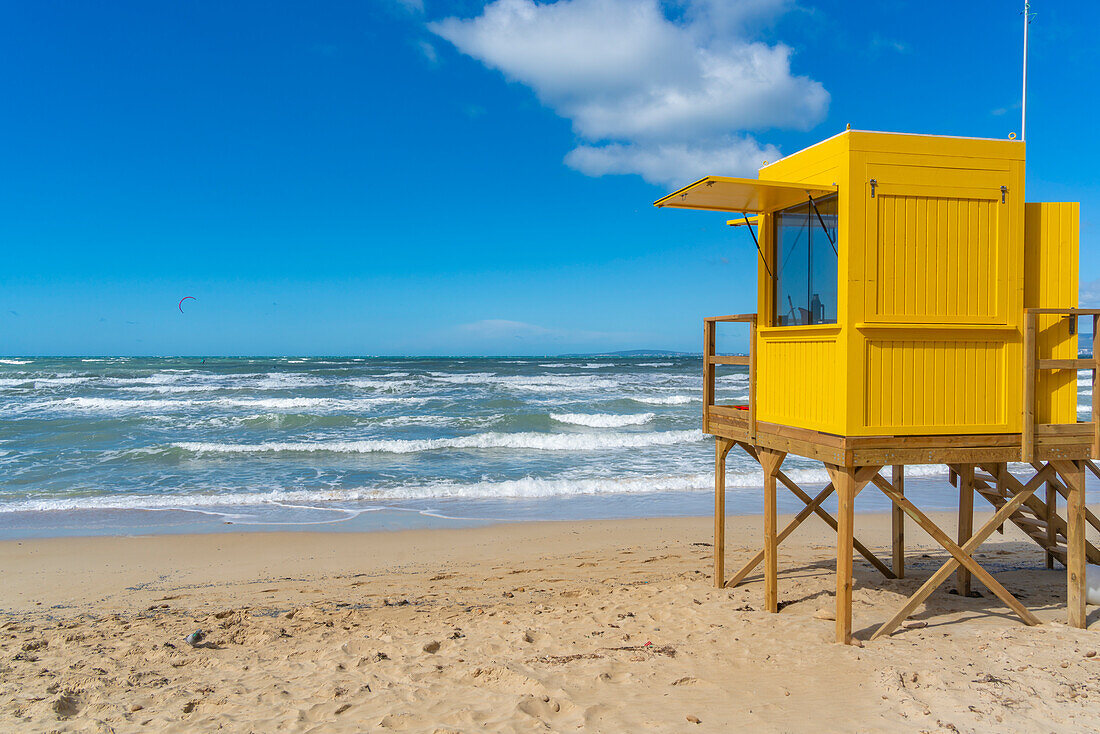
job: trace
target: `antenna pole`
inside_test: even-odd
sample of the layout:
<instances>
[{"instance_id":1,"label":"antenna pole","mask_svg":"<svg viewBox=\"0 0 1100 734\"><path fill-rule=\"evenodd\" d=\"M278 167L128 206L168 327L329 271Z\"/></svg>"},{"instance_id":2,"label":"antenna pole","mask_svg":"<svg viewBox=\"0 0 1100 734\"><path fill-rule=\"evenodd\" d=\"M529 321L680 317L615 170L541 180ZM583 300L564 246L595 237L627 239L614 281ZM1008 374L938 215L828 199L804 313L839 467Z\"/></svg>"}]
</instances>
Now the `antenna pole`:
<instances>
[{"instance_id":1,"label":"antenna pole","mask_svg":"<svg viewBox=\"0 0 1100 734\"><path fill-rule=\"evenodd\" d=\"M1024 5L1023 66L1023 84L1021 118L1021 133L1020 137L1021 141L1026 140L1026 120L1027 98L1028 58L1028 28L1030 21L1030 3L1025 0Z\"/></svg>"}]
</instances>

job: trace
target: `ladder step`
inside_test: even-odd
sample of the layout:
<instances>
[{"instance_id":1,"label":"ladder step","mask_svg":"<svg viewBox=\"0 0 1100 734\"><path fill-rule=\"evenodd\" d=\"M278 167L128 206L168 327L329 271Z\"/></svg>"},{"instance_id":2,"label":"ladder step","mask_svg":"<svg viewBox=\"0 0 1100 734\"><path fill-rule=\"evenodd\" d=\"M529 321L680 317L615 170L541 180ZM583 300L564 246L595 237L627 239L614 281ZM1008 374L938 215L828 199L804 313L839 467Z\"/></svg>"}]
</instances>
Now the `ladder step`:
<instances>
[{"instance_id":1,"label":"ladder step","mask_svg":"<svg viewBox=\"0 0 1100 734\"><path fill-rule=\"evenodd\" d=\"M1041 529L1045 531L1048 525L1046 521L1020 514L1014 514L1012 519L1016 524L1036 529Z\"/></svg>"},{"instance_id":2,"label":"ladder step","mask_svg":"<svg viewBox=\"0 0 1100 734\"><path fill-rule=\"evenodd\" d=\"M1045 508L1044 507L1041 513L1025 504L1019 507L1018 513L1026 513L1026 516L1030 518L1036 518L1045 522L1046 516Z\"/></svg>"},{"instance_id":3,"label":"ladder step","mask_svg":"<svg viewBox=\"0 0 1100 734\"><path fill-rule=\"evenodd\" d=\"M995 487L997 483L997 478L987 473L979 471L975 471L975 479L979 479L988 483L991 488Z\"/></svg>"}]
</instances>

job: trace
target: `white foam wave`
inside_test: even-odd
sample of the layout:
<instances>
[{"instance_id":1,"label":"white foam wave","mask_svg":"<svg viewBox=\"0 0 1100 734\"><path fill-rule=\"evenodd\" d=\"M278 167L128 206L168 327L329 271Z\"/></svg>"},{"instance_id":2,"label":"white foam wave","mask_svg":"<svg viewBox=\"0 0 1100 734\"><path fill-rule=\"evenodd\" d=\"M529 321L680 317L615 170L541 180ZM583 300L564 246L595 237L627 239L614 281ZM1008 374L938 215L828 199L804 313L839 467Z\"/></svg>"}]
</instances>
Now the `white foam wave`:
<instances>
[{"instance_id":1,"label":"white foam wave","mask_svg":"<svg viewBox=\"0 0 1100 734\"><path fill-rule=\"evenodd\" d=\"M367 501L384 502L442 499L540 498L591 495L707 491L713 487L713 474L707 472L670 475L615 477L540 478L528 476L520 479L463 483L446 481L384 487L328 489L275 490L260 492L199 493L183 495L106 495L27 500L0 505L0 513L122 509L147 510L196 510L200 508L232 508L308 502L350 503ZM743 472L730 471L726 484L728 489L762 487L763 476L758 470ZM822 469L791 469L784 472L794 481L801 484L822 486L830 480ZM936 465L906 467L907 476L946 476L947 467ZM349 508L355 511L391 509L404 511L408 508L382 506L370 508ZM308 509L341 509L317 507Z\"/></svg>"},{"instance_id":2,"label":"white foam wave","mask_svg":"<svg viewBox=\"0 0 1100 734\"><path fill-rule=\"evenodd\" d=\"M286 452L301 453L392 453L403 454L446 449L525 449L549 451L588 451L678 444L704 440L704 436L698 429L647 433L562 434L526 432L522 433L507 433L491 432L451 438L300 442L267 442L255 444L230 444L207 442L179 442L170 444L174 447L196 453L221 454L248 454Z\"/></svg>"},{"instance_id":3,"label":"white foam wave","mask_svg":"<svg viewBox=\"0 0 1100 734\"><path fill-rule=\"evenodd\" d=\"M177 411L189 409L218 407L263 410L316 410L334 412L349 412L360 411L379 404L419 404L427 399L416 397L367 397L351 399L327 398L221 398L207 400L185 399L135 399L88 397L71 397L61 399L25 404L25 410L65 411L70 410L117 413L141 413L149 411Z\"/></svg>"},{"instance_id":4,"label":"white foam wave","mask_svg":"<svg viewBox=\"0 0 1100 734\"><path fill-rule=\"evenodd\" d=\"M229 388L226 386L211 384L205 385L137 385L121 387L118 389L129 392L136 392L166 394L179 394L201 392L211 392Z\"/></svg>"},{"instance_id":5,"label":"white foam wave","mask_svg":"<svg viewBox=\"0 0 1100 734\"><path fill-rule=\"evenodd\" d=\"M397 392L409 389L418 383L414 380L392 379L362 378L348 379L347 384L353 387L364 389L372 389L387 392Z\"/></svg>"},{"instance_id":6,"label":"white foam wave","mask_svg":"<svg viewBox=\"0 0 1100 734\"><path fill-rule=\"evenodd\" d=\"M0 364L13 365L24 365L32 363L30 360L4 359L0 359Z\"/></svg>"},{"instance_id":7,"label":"white foam wave","mask_svg":"<svg viewBox=\"0 0 1100 734\"><path fill-rule=\"evenodd\" d=\"M536 392L551 392L573 390L583 390L607 388L618 386L614 380L588 375L562 375L556 374L529 376L525 375L498 375L494 373L463 373L459 374L431 372L428 374L436 381L452 384L497 386L507 389Z\"/></svg>"},{"instance_id":8,"label":"white foam wave","mask_svg":"<svg viewBox=\"0 0 1100 734\"><path fill-rule=\"evenodd\" d=\"M665 367L672 366L675 364L672 362L651 362L647 363L637 363L637 366L642 367Z\"/></svg>"},{"instance_id":9,"label":"white foam wave","mask_svg":"<svg viewBox=\"0 0 1100 734\"><path fill-rule=\"evenodd\" d=\"M231 508L309 502L391 501L458 498L535 498L584 495L687 491L704 490L713 486L713 475L707 473L667 476L648 476L617 478L577 478L547 479L530 477L514 480L476 482L472 483L442 482L386 487L304 490L273 490L265 492L242 492L175 495L107 495L27 500L0 506L0 513L123 509L146 510L192 510L198 508Z\"/></svg>"},{"instance_id":10,"label":"white foam wave","mask_svg":"<svg viewBox=\"0 0 1100 734\"><path fill-rule=\"evenodd\" d=\"M630 396L628 399L636 402L655 405L682 405L700 401L699 399L691 396L679 395L671 396Z\"/></svg>"},{"instance_id":11,"label":"white foam wave","mask_svg":"<svg viewBox=\"0 0 1100 734\"><path fill-rule=\"evenodd\" d=\"M655 413L649 413L626 415L604 414L579 414L571 413L561 414L555 413L550 415L552 420L563 423L598 428L609 428L642 425L654 419Z\"/></svg>"}]
</instances>

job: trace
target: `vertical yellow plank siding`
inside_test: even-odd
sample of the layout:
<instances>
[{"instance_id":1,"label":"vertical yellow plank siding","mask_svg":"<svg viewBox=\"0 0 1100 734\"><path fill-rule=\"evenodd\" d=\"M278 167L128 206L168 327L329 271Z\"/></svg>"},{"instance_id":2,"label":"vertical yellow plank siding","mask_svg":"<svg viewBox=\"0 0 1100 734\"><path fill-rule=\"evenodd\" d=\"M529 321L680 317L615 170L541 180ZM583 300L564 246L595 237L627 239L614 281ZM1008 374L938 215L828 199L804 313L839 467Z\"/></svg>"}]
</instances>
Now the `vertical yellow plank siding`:
<instances>
[{"instance_id":1,"label":"vertical yellow plank siding","mask_svg":"<svg viewBox=\"0 0 1100 734\"><path fill-rule=\"evenodd\" d=\"M859 133L851 141L852 182L875 182L873 198L868 186L862 192L862 208L853 207L852 214L862 218L852 230L860 236L850 243L853 265L839 277L852 280L849 320L844 325L848 349L846 435L900 435L1011 432L1020 428L1019 363L1022 311L1022 283L1023 145L1016 142Z\"/></svg>"},{"instance_id":2,"label":"vertical yellow plank siding","mask_svg":"<svg viewBox=\"0 0 1100 734\"><path fill-rule=\"evenodd\" d=\"M837 433L843 430L842 409L844 395L837 388L844 382L840 375L840 353L835 328L828 329L831 335L816 337L811 335L814 327L805 330L799 329L800 336L784 337L779 334L785 329L773 329L763 337L758 338L758 363L757 402L760 420L833 433Z\"/></svg>"},{"instance_id":3,"label":"vertical yellow plank siding","mask_svg":"<svg viewBox=\"0 0 1100 734\"><path fill-rule=\"evenodd\" d=\"M1026 308L1074 308L1078 306L1079 205L1075 203L1030 203L1025 205L1024 224L1024 256L1025 262L1024 303ZM1077 421L1077 374L1070 370L1040 371L1036 391L1036 418L1039 423L1072 423ZM1064 359L1077 357L1077 338L1068 319L1054 315L1040 315L1038 323L1038 352L1040 358Z\"/></svg>"},{"instance_id":4,"label":"vertical yellow plank siding","mask_svg":"<svg viewBox=\"0 0 1100 734\"><path fill-rule=\"evenodd\" d=\"M870 262L875 268L874 310L867 320L930 322L990 321L998 317L1001 303L1000 260L1004 255L1000 220L995 209L1001 203L986 199L933 197L884 194L876 197L877 217L877 235L868 249Z\"/></svg>"},{"instance_id":5,"label":"vertical yellow plank siding","mask_svg":"<svg viewBox=\"0 0 1100 734\"><path fill-rule=\"evenodd\" d=\"M940 341L889 339L870 339L866 345L866 382L863 397L865 426L873 432L888 433L909 430L944 432L988 432L1003 428L1005 411L1003 378L1005 366L1003 341ZM968 390L967 399L957 399Z\"/></svg>"}]
</instances>

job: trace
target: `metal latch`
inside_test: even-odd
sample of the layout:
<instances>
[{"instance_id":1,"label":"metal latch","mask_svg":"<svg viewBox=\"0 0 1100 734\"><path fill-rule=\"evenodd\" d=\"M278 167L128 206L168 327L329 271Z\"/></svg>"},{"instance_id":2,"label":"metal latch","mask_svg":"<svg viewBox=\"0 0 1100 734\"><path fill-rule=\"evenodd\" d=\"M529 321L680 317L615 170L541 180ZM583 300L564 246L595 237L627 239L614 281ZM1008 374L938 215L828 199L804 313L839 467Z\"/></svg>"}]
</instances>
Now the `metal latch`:
<instances>
[{"instance_id":1,"label":"metal latch","mask_svg":"<svg viewBox=\"0 0 1100 734\"><path fill-rule=\"evenodd\" d=\"M1003 184L1000 188L1001 196L1001 202L1003 205L1006 201L1006 195L1009 188Z\"/></svg>"},{"instance_id":2,"label":"metal latch","mask_svg":"<svg viewBox=\"0 0 1100 734\"><path fill-rule=\"evenodd\" d=\"M875 191L877 184L877 179L871 178L869 182L871 189L871 198L875 198Z\"/></svg>"}]
</instances>

